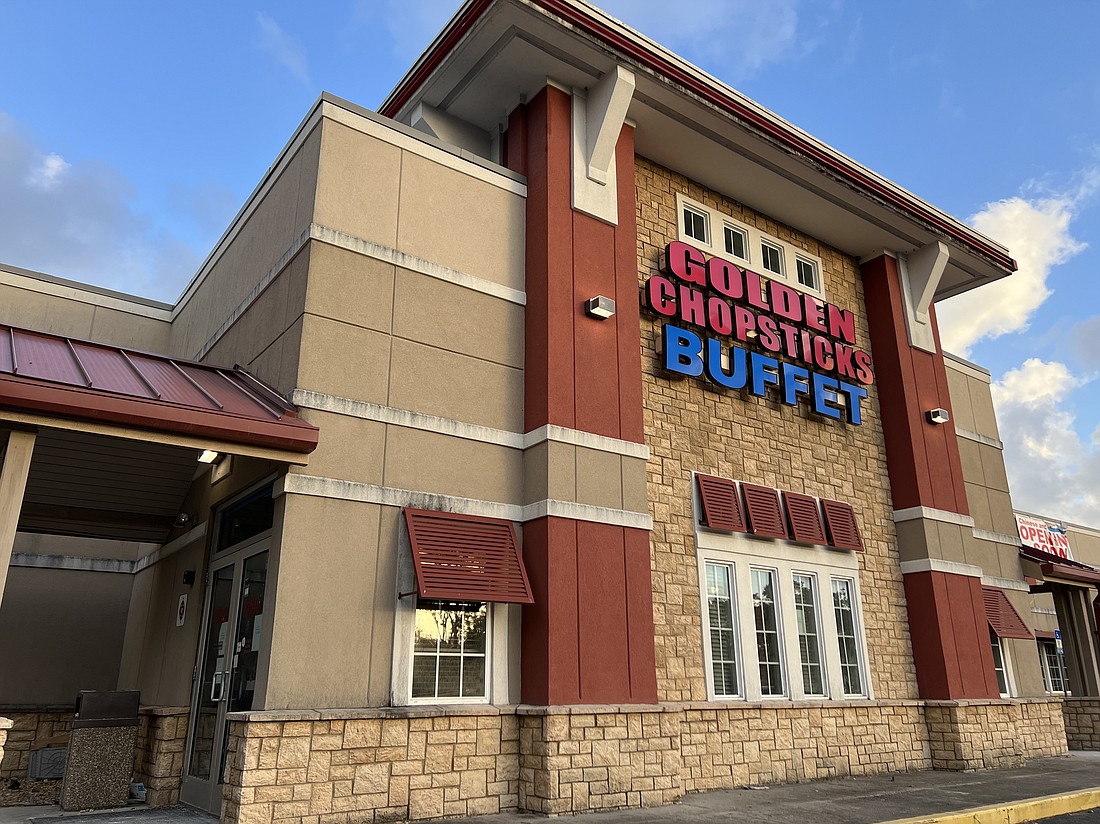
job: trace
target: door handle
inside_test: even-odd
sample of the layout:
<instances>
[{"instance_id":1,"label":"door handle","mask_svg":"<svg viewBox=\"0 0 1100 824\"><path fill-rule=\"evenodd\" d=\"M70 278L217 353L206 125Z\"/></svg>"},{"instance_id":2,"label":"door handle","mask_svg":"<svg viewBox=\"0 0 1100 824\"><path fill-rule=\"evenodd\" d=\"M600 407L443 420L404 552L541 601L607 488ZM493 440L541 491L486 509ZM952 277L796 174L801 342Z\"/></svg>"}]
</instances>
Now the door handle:
<instances>
[{"instance_id":1,"label":"door handle","mask_svg":"<svg viewBox=\"0 0 1100 824\"><path fill-rule=\"evenodd\" d=\"M214 673L212 678L210 700L215 703L221 701L224 693L224 672L219 670Z\"/></svg>"}]
</instances>

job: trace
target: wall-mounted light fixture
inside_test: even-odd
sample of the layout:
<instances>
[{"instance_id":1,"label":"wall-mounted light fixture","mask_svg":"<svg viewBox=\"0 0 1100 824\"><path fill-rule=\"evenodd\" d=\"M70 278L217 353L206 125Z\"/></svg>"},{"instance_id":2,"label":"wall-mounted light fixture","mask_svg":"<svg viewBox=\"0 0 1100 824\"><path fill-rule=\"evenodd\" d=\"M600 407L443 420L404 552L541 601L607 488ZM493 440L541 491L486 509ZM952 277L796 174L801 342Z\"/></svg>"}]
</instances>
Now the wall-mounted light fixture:
<instances>
[{"instance_id":1,"label":"wall-mounted light fixture","mask_svg":"<svg viewBox=\"0 0 1100 824\"><path fill-rule=\"evenodd\" d=\"M950 418L949 412L943 408L935 408L928 411L926 414L928 421L933 424L940 425L949 422Z\"/></svg>"},{"instance_id":2,"label":"wall-mounted light fixture","mask_svg":"<svg viewBox=\"0 0 1100 824\"><path fill-rule=\"evenodd\" d=\"M592 317L603 320L610 318L615 314L615 301L605 296L600 295L588 299L585 303L585 310L586 314Z\"/></svg>"},{"instance_id":3,"label":"wall-mounted light fixture","mask_svg":"<svg viewBox=\"0 0 1100 824\"><path fill-rule=\"evenodd\" d=\"M193 516L186 512L180 512L176 517L174 521L174 526L178 528L183 528L189 525L193 521Z\"/></svg>"},{"instance_id":4,"label":"wall-mounted light fixture","mask_svg":"<svg viewBox=\"0 0 1100 824\"><path fill-rule=\"evenodd\" d=\"M209 464L215 463L219 457L219 453L216 451L207 449L207 450L202 451L198 458L198 462Z\"/></svg>"}]
</instances>

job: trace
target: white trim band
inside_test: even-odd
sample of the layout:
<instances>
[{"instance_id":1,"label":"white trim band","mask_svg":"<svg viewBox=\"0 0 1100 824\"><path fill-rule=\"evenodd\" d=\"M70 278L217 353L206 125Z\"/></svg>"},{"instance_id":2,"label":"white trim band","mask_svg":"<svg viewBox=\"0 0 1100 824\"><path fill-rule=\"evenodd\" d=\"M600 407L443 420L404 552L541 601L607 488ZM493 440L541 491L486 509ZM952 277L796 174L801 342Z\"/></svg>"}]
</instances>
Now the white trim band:
<instances>
[{"instance_id":1,"label":"white trim band","mask_svg":"<svg viewBox=\"0 0 1100 824\"><path fill-rule=\"evenodd\" d=\"M956 432L957 436L971 441L990 446L1003 451L1003 443L1001 440L972 431L956 427Z\"/></svg>"},{"instance_id":2,"label":"white trim band","mask_svg":"<svg viewBox=\"0 0 1100 824\"><path fill-rule=\"evenodd\" d=\"M133 574L135 561L126 559L108 558L95 558L75 556L22 553L12 553L8 566L47 569L58 569L107 573Z\"/></svg>"},{"instance_id":3,"label":"white trim band","mask_svg":"<svg viewBox=\"0 0 1100 824\"><path fill-rule=\"evenodd\" d=\"M939 572L982 579L982 570L979 566L931 558L925 558L901 562L900 567L903 575L924 572Z\"/></svg>"},{"instance_id":4,"label":"white trim band","mask_svg":"<svg viewBox=\"0 0 1100 824\"><path fill-rule=\"evenodd\" d=\"M1031 610L1032 613L1047 615L1057 616L1057 610L1053 608L1043 607L1032 607Z\"/></svg>"},{"instance_id":5,"label":"white trim band","mask_svg":"<svg viewBox=\"0 0 1100 824\"><path fill-rule=\"evenodd\" d=\"M982 540L1005 544L1019 548L1023 546L1021 539L1017 536L977 528L973 528L973 533L975 538Z\"/></svg>"},{"instance_id":6,"label":"white trim band","mask_svg":"<svg viewBox=\"0 0 1100 824\"><path fill-rule=\"evenodd\" d=\"M405 506L526 522L549 516L648 530L652 530L653 520L648 514L550 499L539 501L524 506L459 497L300 474L288 474L276 483L274 495L297 494L399 507Z\"/></svg>"},{"instance_id":7,"label":"white trim band","mask_svg":"<svg viewBox=\"0 0 1100 824\"><path fill-rule=\"evenodd\" d=\"M922 519L946 523L950 523L973 528L974 522L972 517L953 512L920 506L893 511L893 518L896 523L913 520Z\"/></svg>"},{"instance_id":8,"label":"white trim band","mask_svg":"<svg viewBox=\"0 0 1100 824\"><path fill-rule=\"evenodd\" d=\"M650 452L646 445L553 425L547 425L526 433L518 433L403 409L295 388L291 395L291 402L300 407L431 432L521 450L525 450L547 441L559 442L623 456L648 460Z\"/></svg>"},{"instance_id":9,"label":"white trim band","mask_svg":"<svg viewBox=\"0 0 1100 824\"><path fill-rule=\"evenodd\" d=\"M1030 592L1030 588L1028 584L1022 580L988 576L982 576L982 585L1007 590L1013 590L1025 592Z\"/></svg>"},{"instance_id":10,"label":"white trim band","mask_svg":"<svg viewBox=\"0 0 1100 824\"><path fill-rule=\"evenodd\" d=\"M322 242L409 270L522 306L526 306L526 295L523 291L421 258L384 245L363 239L313 222L308 229L310 239Z\"/></svg>"}]
</instances>

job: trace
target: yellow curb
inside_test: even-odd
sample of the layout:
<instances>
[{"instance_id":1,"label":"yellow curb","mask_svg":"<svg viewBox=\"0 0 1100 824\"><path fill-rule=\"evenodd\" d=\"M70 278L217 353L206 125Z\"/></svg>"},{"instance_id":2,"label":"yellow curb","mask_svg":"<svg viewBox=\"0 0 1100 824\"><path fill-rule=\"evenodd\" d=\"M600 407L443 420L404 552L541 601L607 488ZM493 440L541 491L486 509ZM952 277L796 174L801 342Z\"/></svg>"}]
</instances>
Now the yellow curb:
<instances>
[{"instance_id":1,"label":"yellow curb","mask_svg":"<svg viewBox=\"0 0 1100 824\"><path fill-rule=\"evenodd\" d=\"M895 820L883 824L1019 824L1100 807L1100 786L1070 793L1056 794L946 813Z\"/></svg>"}]
</instances>

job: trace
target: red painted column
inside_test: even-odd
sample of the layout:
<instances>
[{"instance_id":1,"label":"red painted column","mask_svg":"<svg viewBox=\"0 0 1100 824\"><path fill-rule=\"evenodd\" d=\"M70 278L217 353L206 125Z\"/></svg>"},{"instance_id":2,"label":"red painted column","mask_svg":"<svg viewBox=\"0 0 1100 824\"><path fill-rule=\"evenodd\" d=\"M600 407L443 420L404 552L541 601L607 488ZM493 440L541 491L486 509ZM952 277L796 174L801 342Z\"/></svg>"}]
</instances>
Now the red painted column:
<instances>
[{"instance_id":1,"label":"red painted column","mask_svg":"<svg viewBox=\"0 0 1100 824\"><path fill-rule=\"evenodd\" d=\"M571 207L571 97L549 86L510 116L506 152L508 166L527 175L525 430L530 431L551 424L637 443L644 442L639 303L637 293L637 271L633 129L625 126L617 144L618 225L611 225ZM522 641L522 700L534 704L619 703L655 703L657 699L653 638L652 591L648 530L547 516L524 525L524 556L536 603L524 607ZM601 321L585 316L583 302L596 294L613 298L617 308L614 317Z\"/></svg>"},{"instance_id":2,"label":"red painted column","mask_svg":"<svg viewBox=\"0 0 1100 824\"><path fill-rule=\"evenodd\" d=\"M861 266L870 336L876 365L876 375L894 510L922 507L963 515L969 514L958 444L953 422L935 425L927 420L926 411L939 407L951 410L946 373L933 306L930 310L937 349L933 354L909 344L898 262L885 253ZM908 614L920 696L930 699L995 698L999 696L979 578L932 570L904 575ZM934 529L925 531L929 541L938 540Z\"/></svg>"}]
</instances>

